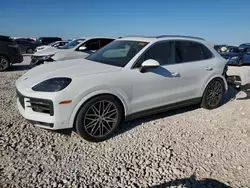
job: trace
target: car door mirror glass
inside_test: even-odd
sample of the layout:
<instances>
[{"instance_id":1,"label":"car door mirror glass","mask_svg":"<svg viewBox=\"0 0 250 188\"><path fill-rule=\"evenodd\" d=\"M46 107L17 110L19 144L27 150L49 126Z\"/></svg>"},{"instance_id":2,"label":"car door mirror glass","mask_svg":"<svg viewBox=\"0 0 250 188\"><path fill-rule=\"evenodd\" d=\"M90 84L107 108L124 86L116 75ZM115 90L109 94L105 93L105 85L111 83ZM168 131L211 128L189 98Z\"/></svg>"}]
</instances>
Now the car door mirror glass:
<instances>
[{"instance_id":1,"label":"car door mirror glass","mask_svg":"<svg viewBox=\"0 0 250 188\"><path fill-rule=\"evenodd\" d=\"M153 59L149 59L145 61L144 61L141 66L144 67L156 67L160 66L159 62Z\"/></svg>"}]
</instances>

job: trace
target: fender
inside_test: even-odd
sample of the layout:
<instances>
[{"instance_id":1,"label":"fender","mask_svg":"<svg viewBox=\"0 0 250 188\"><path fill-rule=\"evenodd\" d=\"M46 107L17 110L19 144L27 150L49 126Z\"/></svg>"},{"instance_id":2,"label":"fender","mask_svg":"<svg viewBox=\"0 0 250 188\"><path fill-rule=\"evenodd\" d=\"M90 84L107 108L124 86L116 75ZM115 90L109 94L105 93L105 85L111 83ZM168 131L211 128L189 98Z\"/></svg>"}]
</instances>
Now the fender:
<instances>
[{"instance_id":1,"label":"fender","mask_svg":"<svg viewBox=\"0 0 250 188\"><path fill-rule=\"evenodd\" d=\"M203 94L206 88L211 81L216 78L221 78L223 80L225 89L227 92L228 88L228 85L226 80L224 76L220 75L215 75L209 79L203 87L201 91L201 96L203 96Z\"/></svg>"},{"instance_id":2,"label":"fender","mask_svg":"<svg viewBox=\"0 0 250 188\"><path fill-rule=\"evenodd\" d=\"M74 109L70 117L69 126L69 127L73 127L74 125L74 121L77 113L83 104L89 99L95 96L102 94L108 94L116 96L118 98L119 98L123 105L124 109L125 116L130 113L131 109L129 109L127 105L129 100L126 96L126 98L122 97L127 95L123 95L117 92L112 91L108 90L97 90L85 95L78 103Z\"/></svg>"}]
</instances>

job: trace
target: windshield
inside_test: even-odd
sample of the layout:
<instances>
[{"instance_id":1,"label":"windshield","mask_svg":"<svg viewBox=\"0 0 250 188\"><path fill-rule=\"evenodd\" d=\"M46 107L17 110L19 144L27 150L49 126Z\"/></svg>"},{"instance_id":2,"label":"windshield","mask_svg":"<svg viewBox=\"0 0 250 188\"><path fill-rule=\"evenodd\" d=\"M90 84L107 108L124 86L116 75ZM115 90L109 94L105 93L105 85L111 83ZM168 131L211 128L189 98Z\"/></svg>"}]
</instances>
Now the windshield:
<instances>
[{"instance_id":1,"label":"windshield","mask_svg":"<svg viewBox=\"0 0 250 188\"><path fill-rule=\"evenodd\" d=\"M95 53L87 57L86 59L97 62L112 65L121 67L125 67L130 60L140 51L149 43L146 42L117 40L110 43L99 50Z\"/></svg>"},{"instance_id":2,"label":"windshield","mask_svg":"<svg viewBox=\"0 0 250 188\"><path fill-rule=\"evenodd\" d=\"M65 45L59 48L62 49L70 49L75 47L79 44L83 42L85 39L78 39L74 40Z\"/></svg>"},{"instance_id":3,"label":"windshield","mask_svg":"<svg viewBox=\"0 0 250 188\"><path fill-rule=\"evenodd\" d=\"M57 42L58 44L58 41L54 41L56 42L53 42L49 44L48 45L48 46L52 46L56 44Z\"/></svg>"}]
</instances>

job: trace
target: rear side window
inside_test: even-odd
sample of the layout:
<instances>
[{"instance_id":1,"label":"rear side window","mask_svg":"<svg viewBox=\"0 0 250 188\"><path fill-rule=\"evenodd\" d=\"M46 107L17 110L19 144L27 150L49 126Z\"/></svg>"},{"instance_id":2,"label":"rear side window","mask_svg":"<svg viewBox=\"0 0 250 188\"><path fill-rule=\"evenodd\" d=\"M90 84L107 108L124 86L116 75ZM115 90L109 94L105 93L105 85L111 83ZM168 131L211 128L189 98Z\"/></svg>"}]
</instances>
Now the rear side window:
<instances>
[{"instance_id":1,"label":"rear side window","mask_svg":"<svg viewBox=\"0 0 250 188\"><path fill-rule=\"evenodd\" d=\"M203 59L208 59L213 57L213 55L211 51L205 46L202 44L200 44L203 56Z\"/></svg>"},{"instance_id":2,"label":"rear side window","mask_svg":"<svg viewBox=\"0 0 250 188\"><path fill-rule=\"evenodd\" d=\"M211 58L213 55L207 47L202 44L196 42L186 41L178 41L176 42L175 51L175 55L176 63L190 62L194 61L198 61Z\"/></svg>"},{"instance_id":3,"label":"rear side window","mask_svg":"<svg viewBox=\"0 0 250 188\"><path fill-rule=\"evenodd\" d=\"M9 37L1 36L0 37L0 42L4 42L15 43L14 40Z\"/></svg>"}]
</instances>

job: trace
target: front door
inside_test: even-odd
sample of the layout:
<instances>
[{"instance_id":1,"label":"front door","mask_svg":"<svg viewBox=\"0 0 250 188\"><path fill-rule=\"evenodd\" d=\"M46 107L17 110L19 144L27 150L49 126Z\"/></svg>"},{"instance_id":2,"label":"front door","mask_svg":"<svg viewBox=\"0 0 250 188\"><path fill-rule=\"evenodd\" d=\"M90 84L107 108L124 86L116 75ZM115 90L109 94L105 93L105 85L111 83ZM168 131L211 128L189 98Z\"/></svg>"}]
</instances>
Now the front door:
<instances>
[{"instance_id":1,"label":"front door","mask_svg":"<svg viewBox=\"0 0 250 188\"><path fill-rule=\"evenodd\" d=\"M131 72L129 76L132 81L133 79L133 97L131 103L132 113L133 113L162 106L173 103L178 102L178 83L180 79L179 75L172 71L168 66L174 67L174 42L164 41L159 43L158 43L149 48L136 64L135 68L129 71ZM148 69L146 73L141 73L139 70L141 63L149 59L153 59L159 62L160 66L156 68L152 68Z\"/></svg>"}]
</instances>

